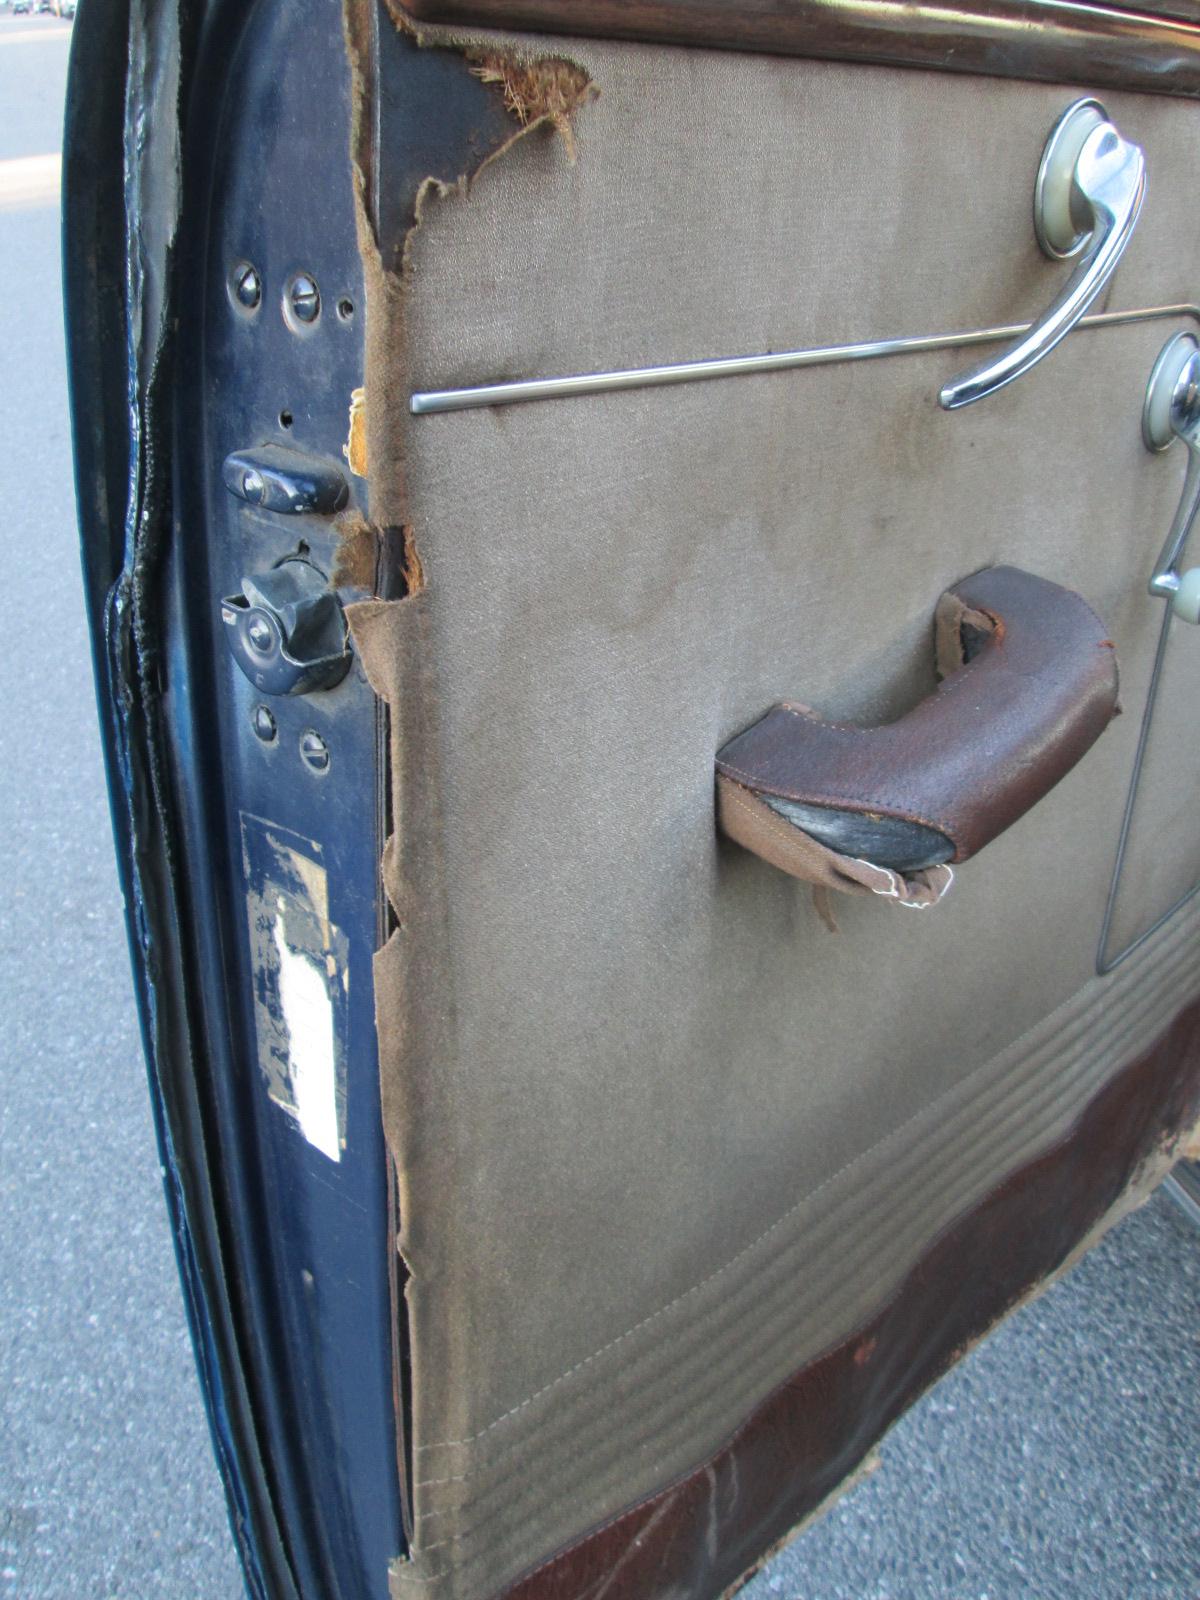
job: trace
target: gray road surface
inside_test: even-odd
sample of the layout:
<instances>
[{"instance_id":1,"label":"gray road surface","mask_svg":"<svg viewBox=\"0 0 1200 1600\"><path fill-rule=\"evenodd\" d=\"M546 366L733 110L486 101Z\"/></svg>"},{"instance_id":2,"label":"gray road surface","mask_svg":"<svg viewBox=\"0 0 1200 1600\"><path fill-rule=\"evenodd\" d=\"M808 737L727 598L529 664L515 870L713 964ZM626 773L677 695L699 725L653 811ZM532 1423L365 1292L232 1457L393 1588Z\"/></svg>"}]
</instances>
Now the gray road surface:
<instances>
[{"instance_id":1,"label":"gray road surface","mask_svg":"<svg viewBox=\"0 0 1200 1600\"><path fill-rule=\"evenodd\" d=\"M83 617L70 467L59 278L57 202L4 209L5 160L58 150L69 30L44 20L0 17L0 494L6 573L0 588L0 627L10 646L0 653L0 705L7 706L0 793L4 858L0 866L0 1505L0 1594L26 1600L151 1600L232 1600L242 1592L198 1396L168 1235L139 1049L108 826Z\"/></svg>"},{"instance_id":2,"label":"gray road surface","mask_svg":"<svg viewBox=\"0 0 1200 1600\"><path fill-rule=\"evenodd\" d=\"M5 857L0 873L0 1595L29 1600L233 1600L241 1592L197 1393L167 1233L132 1009L94 722L75 546L58 288L57 213L54 201L4 207L6 162L57 150L66 59L65 28L0 15L0 493L7 564L1 595L0 705L7 707L0 781ZM1125 1600L1200 1596L1200 1240L1165 1199L1156 1199L1042 1301L1022 1313L900 1424L883 1448L883 1467L754 1582L746 1600Z\"/></svg>"}]
</instances>

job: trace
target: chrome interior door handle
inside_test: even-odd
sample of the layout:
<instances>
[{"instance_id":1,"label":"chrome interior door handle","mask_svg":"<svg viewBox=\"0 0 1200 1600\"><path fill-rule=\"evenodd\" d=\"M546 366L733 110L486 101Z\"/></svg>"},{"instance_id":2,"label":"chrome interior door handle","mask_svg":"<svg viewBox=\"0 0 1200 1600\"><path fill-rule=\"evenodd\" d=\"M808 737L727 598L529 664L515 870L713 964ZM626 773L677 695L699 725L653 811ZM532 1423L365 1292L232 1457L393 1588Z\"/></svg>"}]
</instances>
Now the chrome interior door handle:
<instances>
[{"instance_id":1,"label":"chrome interior door handle","mask_svg":"<svg viewBox=\"0 0 1200 1600\"><path fill-rule=\"evenodd\" d=\"M1180 503L1148 586L1151 594L1169 600L1173 614L1192 624L1200 623L1200 568L1192 568L1181 574L1178 568L1200 506L1200 344L1192 334L1179 333L1166 343L1157 359L1148 384L1143 411L1142 428L1144 442L1151 451L1163 451L1178 437L1188 448L1188 462Z\"/></svg>"},{"instance_id":2,"label":"chrome interior door handle","mask_svg":"<svg viewBox=\"0 0 1200 1600\"><path fill-rule=\"evenodd\" d=\"M1035 188L1034 207L1035 232L1043 252L1052 259L1080 259L1060 296L1020 339L1000 355L955 377L940 390L939 403L947 410L957 409L988 396L1016 379L1045 357L1078 322L1111 276L1131 236L1143 202L1146 185L1144 153L1140 147L1122 139L1099 101L1085 98L1070 106L1052 130L1043 152Z\"/></svg>"}]
</instances>

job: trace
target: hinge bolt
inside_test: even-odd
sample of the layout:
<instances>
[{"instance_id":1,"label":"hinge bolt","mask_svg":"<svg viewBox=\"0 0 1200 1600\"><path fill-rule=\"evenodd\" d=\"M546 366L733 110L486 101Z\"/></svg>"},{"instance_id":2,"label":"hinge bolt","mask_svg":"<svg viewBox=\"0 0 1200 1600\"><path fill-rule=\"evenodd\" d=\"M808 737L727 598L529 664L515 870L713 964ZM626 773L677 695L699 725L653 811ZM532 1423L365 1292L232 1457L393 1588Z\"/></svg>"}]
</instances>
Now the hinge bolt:
<instances>
[{"instance_id":1,"label":"hinge bolt","mask_svg":"<svg viewBox=\"0 0 1200 1600\"><path fill-rule=\"evenodd\" d=\"M257 308L261 300L262 289L261 280L257 271L252 265L246 262L239 262L234 269L232 276L232 286L235 299L244 309L251 311Z\"/></svg>"},{"instance_id":2,"label":"hinge bolt","mask_svg":"<svg viewBox=\"0 0 1200 1600\"><path fill-rule=\"evenodd\" d=\"M296 320L304 324L311 324L316 321L320 311L320 295L315 280L307 273L298 273L291 280L288 290L288 297L291 311Z\"/></svg>"},{"instance_id":3,"label":"hinge bolt","mask_svg":"<svg viewBox=\"0 0 1200 1600\"><path fill-rule=\"evenodd\" d=\"M329 749L323 738L315 730L308 730L301 736L300 745L301 758L310 770L318 774L324 774L329 770L331 758Z\"/></svg>"}]
</instances>

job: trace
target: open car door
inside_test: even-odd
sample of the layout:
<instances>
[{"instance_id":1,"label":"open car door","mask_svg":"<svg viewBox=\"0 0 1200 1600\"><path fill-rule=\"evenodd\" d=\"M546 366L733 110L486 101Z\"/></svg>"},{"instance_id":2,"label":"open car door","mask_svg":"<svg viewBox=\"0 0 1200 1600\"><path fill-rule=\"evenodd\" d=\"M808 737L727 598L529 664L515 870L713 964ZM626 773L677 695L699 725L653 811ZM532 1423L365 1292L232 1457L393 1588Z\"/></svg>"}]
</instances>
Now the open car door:
<instances>
[{"instance_id":1,"label":"open car door","mask_svg":"<svg viewBox=\"0 0 1200 1600\"><path fill-rule=\"evenodd\" d=\"M1196 823L1200 586L1186 547L1200 493L1199 7L1185 0L1128 11L1049 0L892 7L829 0L193 0L89 0L77 22L65 169L67 288L80 507L99 690L147 1051L187 1305L246 1578L254 1595L447 1600L716 1600L848 1480L906 1405L1169 1171L1200 1112L1200 830Z\"/></svg>"}]
</instances>

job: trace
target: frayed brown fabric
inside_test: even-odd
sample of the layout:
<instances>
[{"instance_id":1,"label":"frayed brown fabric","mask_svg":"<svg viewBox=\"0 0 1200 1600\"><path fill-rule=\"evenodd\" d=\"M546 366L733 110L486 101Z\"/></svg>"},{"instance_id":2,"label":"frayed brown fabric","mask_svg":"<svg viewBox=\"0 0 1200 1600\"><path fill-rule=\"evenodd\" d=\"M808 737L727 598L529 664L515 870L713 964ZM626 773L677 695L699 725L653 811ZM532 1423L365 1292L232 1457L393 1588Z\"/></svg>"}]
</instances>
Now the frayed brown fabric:
<instances>
[{"instance_id":1,"label":"frayed brown fabric","mask_svg":"<svg viewBox=\"0 0 1200 1600\"><path fill-rule=\"evenodd\" d=\"M335 588L349 588L373 592L375 585L378 557L378 542L376 530L356 509L341 513L334 523L338 538L331 584Z\"/></svg>"},{"instance_id":2,"label":"frayed brown fabric","mask_svg":"<svg viewBox=\"0 0 1200 1600\"><path fill-rule=\"evenodd\" d=\"M346 520L338 558L339 581L380 594L384 568L396 569L404 599L382 598L347 606L351 636L372 687L388 708L391 831L385 846L381 874L396 926L374 959L374 980L383 1126L395 1180L397 1249L408 1273L403 1312L409 1320L415 1438L466 1428L464 1372L470 1370L468 1318L446 1317L437 1297L437 1243L425 1236L431 1209L418 1201L454 1179L452 1152L429 1144L425 1130L452 1122L443 1098L454 1091L456 1032L443 855L436 674L426 577L409 508L407 461L408 276L410 243L430 202L466 195L476 174L536 128L550 126L573 163L577 153L571 118L596 91L583 69L565 60L459 48L468 71L498 87L517 128L499 142L471 153L472 167L455 175L428 174L413 195L413 226L385 249L373 226L369 0L345 0L345 35L353 79L352 164L359 249L363 264L366 320L364 385L351 394L346 460L354 475L369 479L370 518ZM394 1561L388 1576L392 1594L435 1581L444 1571L447 1552L425 1550L414 1537L408 1559ZM411 1522L421 1515L422 1499L402 1440L398 1451ZM423 46L449 43L409 27L401 12L392 17Z\"/></svg>"},{"instance_id":3,"label":"frayed brown fabric","mask_svg":"<svg viewBox=\"0 0 1200 1600\"><path fill-rule=\"evenodd\" d=\"M344 0L344 31L353 84L351 151L359 251L363 263L366 310L365 373L407 371L407 322L405 302L410 243L430 202L465 196L481 172L534 130L548 125L560 138L571 163L578 156L573 118L599 91L584 67L563 57L527 53L516 47L483 49L477 39L459 37L447 29L418 26L399 6L386 0L386 8L395 26L422 48L454 50L474 76L501 89L505 107L520 125L508 137L471 152L471 164L456 174L427 174L413 196L413 218L394 259L387 259L372 223L369 7L366 0ZM369 396L366 382L351 394L346 459L355 476L370 477L370 511L376 523L405 528L408 593L419 592L425 582L408 507L405 440L409 421L403 383L392 383Z\"/></svg>"},{"instance_id":4,"label":"frayed brown fabric","mask_svg":"<svg viewBox=\"0 0 1200 1600\"><path fill-rule=\"evenodd\" d=\"M499 86L506 108L526 131L543 123L548 124L562 139L571 163L576 160L576 145L572 119L577 111L596 92L586 72L576 64L560 57L550 57L531 62L523 62L505 53L490 52L477 60L470 70L483 82Z\"/></svg>"},{"instance_id":5,"label":"frayed brown fabric","mask_svg":"<svg viewBox=\"0 0 1200 1600\"><path fill-rule=\"evenodd\" d=\"M719 773L716 780L718 820L726 835L777 868L814 886L814 905L830 932L838 931L829 896L831 890L850 895L872 894L892 904L920 910L938 903L948 891L954 879L952 868L942 865L907 874L835 852L774 811L752 791Z\"/></svg>"},{"instance_id":6,"label":"frayed brown fabric","mask_svg":"<svg viewBox=\"0 0 1200 1600\"><path fill-rule=\"evenodd\" d=\"M403 541L403 561L402 572L405 590L408 595L420 594L426 586L425 574L413 531L410 526L405 526L400 530Z\"/></svg>"},{"instance_id":7,"label":"frayed brown fabric","mask_svg":"<svg viewBox=\"0 0 1200 1600\"><path fill-rule=\"evenodd\" d=\"M465 1319L443 1318L437 1297L436 1266L441 1242L430 1233L429 1207L417 1203L440 1185L470 1181L455 1169L454 1151L429 1138L429 1129L446 1126L455 1073L456 1030L453 971L448 945L440 771L433 756L439 745L437 696L433 677L428 594L419 592L403 600L366 600L346 607L354 646L373 690L388 707L393 830L385 847L381 877L397 925L374 959L374 982L384 1135L394 1164L398 1213L397 1246L409 1275L404 1298L410 1324L414 1423L418 1438L432 1416L442 1425L464 1427L464 1394L455 1387L455 1375L469 1369L470 1328ZM425 1557L395 1565L392 1580L435 1576L439 1561Z\"/></svg>"},{"instance_id":8,"label":"frayed brown fabric","mask_svg":"<svg viewBox=\"0 0 1200 1600\"><path fill-rule=\"evenodd\" d=\"M419 594L425 587L424 572L410 527L376 526L356 511L345 512L334 523L340 539L335 556L332 586L362 591L377 598L393 600Z\"/></svg>"},{"instance_id":9,"label":"frayed brown fabric","mask_svg":"<svg viewBox=\"0 0 1200 1600\"><path fill-rule=\"evenodd\" d=\"M573 164L577 154L573 121L576 112L599 92L583 66L562 56L527 53L518 47L481 48L477 40L440 25L418 24L396 0L384 0L394 26L421 47L453 50L461 54L476 78L501 90L505 107L520 125L516 135L478 165L476 173L521 137L546 125L561 137L569 159Z\"/></svg>"}]
</instances>

